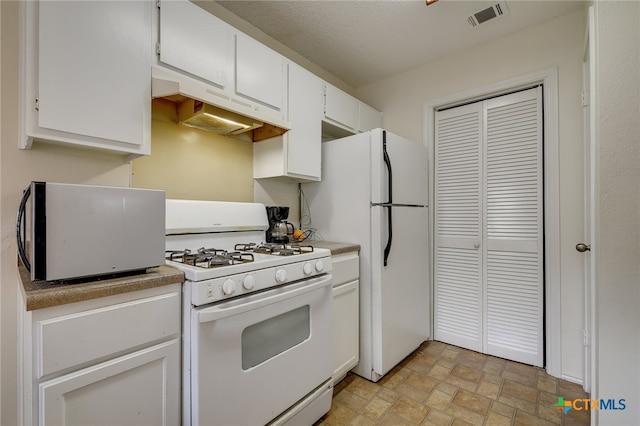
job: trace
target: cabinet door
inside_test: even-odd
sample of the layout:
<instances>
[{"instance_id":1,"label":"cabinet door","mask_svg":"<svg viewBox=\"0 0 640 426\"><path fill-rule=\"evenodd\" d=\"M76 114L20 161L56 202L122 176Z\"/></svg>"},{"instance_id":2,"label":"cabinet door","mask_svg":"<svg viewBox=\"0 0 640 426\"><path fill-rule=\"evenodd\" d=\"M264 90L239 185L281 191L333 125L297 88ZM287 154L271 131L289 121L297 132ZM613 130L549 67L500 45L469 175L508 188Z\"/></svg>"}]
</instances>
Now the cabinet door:
<instances>
[{"instance_id":1,"label":"cabinet door","mask_svg":"<svg viewBox=\"0 0 640 426\"><path fill-rule=\"evenodd\" d=\"M351 369L357 365L359 361L359 281L355 280L337 287L333 287L333 299L334 319L333 323L334 343L334 373L333 375L334 383L340 379Z\"/></svg>"},{"instance_id":2,"label":"cabinet door","mask_svg":"<svg viewBox=\"0 0 640 426\"><path fill-rule=\"evenodd\" d=\"M289 119L293 128L285 135L288 139L287 152L287 164L288 172L320 179L321 173L321 149L322 79L294 64L290 64L289 73Z\"/></svg>"},{"instance_id":3,"label":"cabinet door","mask_svg":"<svg viewBox=\"0 0 640 426\"><path fill-rule=\"evenodd\" d=\"M61 311L60 315L39 319L39 311L35 319L34 326L37 331L35 345L37 374L38 378L92 363L108 358L112 358L135 347L148 346L154 343L180 334L180 324L181 294L179 290L150 297L145 297L105 306L100 306L93 309L87 308L75 312ZM128 329L127 333L121 332Z\"/></svg>"},{"instance_id":4,"label":"cabinet door","mask_svg":"<svg viewBox=\"0 0 640 426\"><path fill-rule=\"evenodd\" d=\"M147 153L150 139L150 119L151 9L147 2L72 2L42 1L38 4L37 47L38 51L36 95L39 99L37 109L37 126L56 132L63 132L67 135L50 134L52 139L77 139L80 144L99 146L113 141L115 148L124 151ZM35 27L35 21L29 23ZM98 139L94 141L86 137Z\"/></svg>"},{"instance_id":5,"label":"cabinet door","mask_svg":"<svg viewBox=\"0 0 640 426\"><path fill-rule=\"evenodd\" d=\"M359 104L359 116L358 131L365 132L373 129L382 127L382 113L367 105L361 102Z\"/></svg>"},{"instance_id":6,"label":"cabinet door","mask_svg":"<svg viewBox=\"0 0 640 426\"><path fill-rule=\"evenodd\" d=\"M299 66L290 62L288 66L288 100L287 104L288 120L292 129L280 137L276 137L253 144L253 179L272 178L284 178L289 181L320 181L321 169L322 106L323 102L322 96L323 80Z\"/></svg>"},{"instance_id":7,"label":"cabinet door","mask_svg":"<svg viewBox=\"0 0 640 426\"><path fill-rule=\"evenodd\" d=\"M39 387L40 400L39 415L39 424L72 425L175 425L180 423L180 342L178 338L170 341L54 379L41 383Z\"/></svg>"},{"instance_id":8,"label":"cabinet door","mask_svg":"<svg viewBox=\"0 0 640 426\"><path fill-rule=\"evenodd\" d=\"M160 9L160 62L169 65L203 79L221 88L226 88L228 84L227 67L233 60L230 49L231 45L232 30L227 24L194 4L186 0L162 1Z\"/></svg>"},{"instance_id":9,"label":"cabinet door","mask_svg":"<svg viewBox=\"0 0 640 426\"><path fill-rule=\"evenodd\" d=\"M252 100L257 101L278 111L283 111L286 77L284 60L282 56L251 38L242 34L236 34L236 93Z\"/></svg>"},{"instance_id":10,"label":"cabinet door","mask_svg":"<svg viewBox=\"0 0 640 426\"><path fill-rule=\"evenodd\" d=\"M325 119L348 129L355 131L358 127L359 101L346 93L329 84L326 84L325 91Z\"/></svg>"}]
</instances>

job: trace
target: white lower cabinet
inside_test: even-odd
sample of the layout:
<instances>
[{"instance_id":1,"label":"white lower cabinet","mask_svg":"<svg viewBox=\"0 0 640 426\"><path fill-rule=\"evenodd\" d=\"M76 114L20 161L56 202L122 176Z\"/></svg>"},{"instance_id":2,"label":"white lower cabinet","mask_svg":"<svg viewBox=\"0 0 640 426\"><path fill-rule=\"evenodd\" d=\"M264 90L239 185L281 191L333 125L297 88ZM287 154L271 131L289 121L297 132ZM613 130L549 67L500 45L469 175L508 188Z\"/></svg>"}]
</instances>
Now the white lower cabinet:
<instances>
[{"instance_id":1,"label":"white lower cabinet","mask_svg":"<svg viewBox=\"0 0 640 426\"><path fill-rule=\"evenodd\" d=\"M181 347L180 332L181 284L171 285L27 312L25 316L25 356L31 359L31 369L25 364L25 400L31 402L31 407L25 407L25 424L52 425L173 425L180 423Z\"/></svg>"},{"instance_id":2,"label":"white lower cabinet","mask_svg":"<svg viewBox=\"0 0 640 426\"><path fill-rule=\"evenodd\" d=\"M148 425L176 424L166 419L167 411L179 412L175 409L169 410L170 401L165 401L165 385L176 387L175 366L179 365L180 353L179 338L158 345L44 382L39 385L39 395L40 403L39 416L41 424L70 425Z\"/></svg>"},{"instance_id":3,"label":"white lower cabinet","mask_svg":"<svg viewBox=\"0 0 640 426\"><path fill-rule=\"evenodd\" d=\"M359 257L357 252L351 252L332 256L333 273L333 305L334 319L333 323L334 359L334 371L333 376L334 384L342 380L346 373L358 364L359 360Z\"/></svg>"}]
</instances>

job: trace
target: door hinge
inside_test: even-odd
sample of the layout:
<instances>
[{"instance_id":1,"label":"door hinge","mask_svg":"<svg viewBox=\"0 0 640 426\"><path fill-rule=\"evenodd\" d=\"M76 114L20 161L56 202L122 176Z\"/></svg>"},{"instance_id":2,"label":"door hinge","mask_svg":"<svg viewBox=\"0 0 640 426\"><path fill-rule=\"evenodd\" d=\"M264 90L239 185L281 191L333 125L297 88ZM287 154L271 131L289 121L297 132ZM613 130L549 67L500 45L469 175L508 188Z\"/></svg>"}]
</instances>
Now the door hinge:
<instances>
[{"instance_id":1,"label":"door hinge","mask_svg":"<svg viewBox=\"0 0 640 426\"><path fill-rule=\"evenodd\" d=\"M587 330L583 330L583 342L584 346L590 346L590 338L589 334Z\"/></svg>"},{"instance_id":2,"label":"door hinge","mask_svg":"<svg viewBox=\"0 0 640 426\"><path fill-rule=\"evenodd\" d=\"M583 90L581 93L581 98L582 106L585 107L589 105L589 103L588 94Z\"/></svg>"},{"instance_id":3,"label":"door hinge","mask_svg":"<svg viewBox=\"0 0 640 426\"><path fill-rule=\"evenodd\" d=\"M159 10L161 6L161 4L160 6L161 0L156 0L156 6Z\"/></svg>"},{"instance_id":4,"label":"door hinge","mask_svg":"<svg viewBox=\"0 0 640 426\"><path fill-rule=\"evenodd\" d=\"M158 42L156 45L156 55L158 55L159 57L160 53L160 45Z\"/></svg>"},{"instance_id":5,"label":"door hinge","mask_svg":"<svg viewBox=\"0 0 640 426\"><path fill-rule=\"evenodd\" d=\"M39 97L40 96L36 95L35 100L35 107L36 111L39 111Z\"/></svg>"}]
</instances>

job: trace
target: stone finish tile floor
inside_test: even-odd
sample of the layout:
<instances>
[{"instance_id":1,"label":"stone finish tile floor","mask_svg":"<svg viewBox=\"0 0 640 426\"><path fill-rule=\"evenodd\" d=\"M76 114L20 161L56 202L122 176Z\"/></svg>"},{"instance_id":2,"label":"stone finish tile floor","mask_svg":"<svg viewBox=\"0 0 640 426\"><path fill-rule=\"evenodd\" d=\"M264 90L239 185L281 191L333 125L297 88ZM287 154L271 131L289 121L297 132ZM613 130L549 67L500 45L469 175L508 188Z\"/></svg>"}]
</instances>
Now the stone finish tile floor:
<instances>
[{"instance_id":1,"label":"stone finish tile floor","mask_svg":"<svg viewBox=\"0 0 640 426\"><path fill-rule=\"evenodd\" d=\"M332 408L316 425L457 425L589 425L590 416L588 411L569 410L566 415L555 406L560 396L567 400L589 398L580 385L554 378L542 369L478 353L436 341L429 341L424 344L378 382L373 383L351 373L334 388Z\"/></svg>"}]
</instances>

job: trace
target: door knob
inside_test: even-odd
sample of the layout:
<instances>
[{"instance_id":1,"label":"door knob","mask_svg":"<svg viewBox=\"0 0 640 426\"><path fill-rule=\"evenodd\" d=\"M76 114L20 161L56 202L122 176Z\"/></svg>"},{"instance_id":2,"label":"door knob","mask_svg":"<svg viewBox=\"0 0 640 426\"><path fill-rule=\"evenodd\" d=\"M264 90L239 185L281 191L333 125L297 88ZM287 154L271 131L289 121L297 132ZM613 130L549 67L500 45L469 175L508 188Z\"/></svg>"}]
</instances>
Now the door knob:
<instances>
[{"instance_id":1,"label":"door knob","mask_svg":"<svg viewBox=\"0 0 640 426\"><path fill-rule=\"evenodd\" d=\"M583 243L578 243L575 248L579 252L583 252L590 251L590 245L587 245Z\"/></svg>"}]
</instances>

